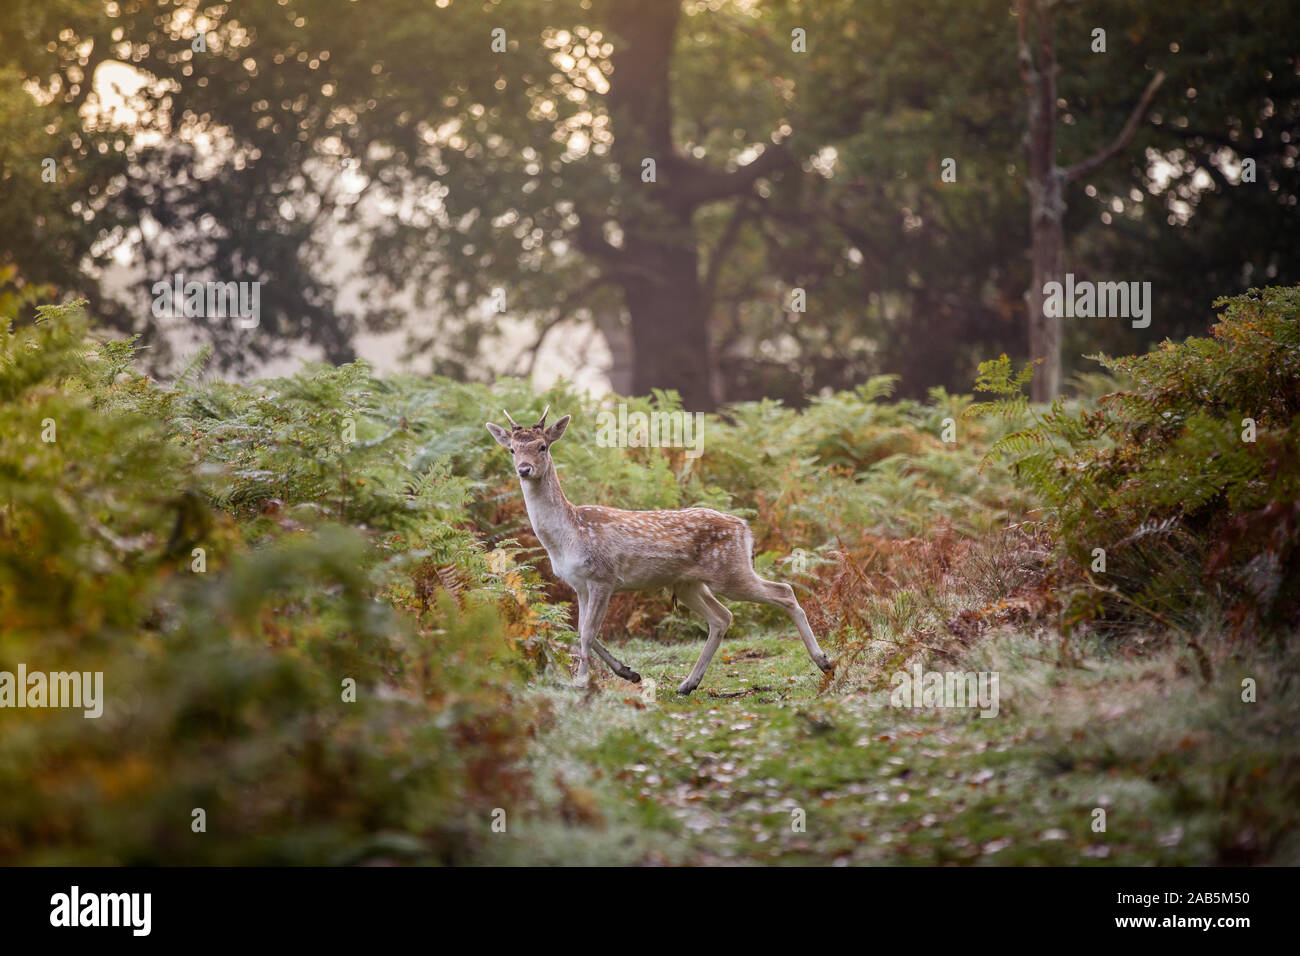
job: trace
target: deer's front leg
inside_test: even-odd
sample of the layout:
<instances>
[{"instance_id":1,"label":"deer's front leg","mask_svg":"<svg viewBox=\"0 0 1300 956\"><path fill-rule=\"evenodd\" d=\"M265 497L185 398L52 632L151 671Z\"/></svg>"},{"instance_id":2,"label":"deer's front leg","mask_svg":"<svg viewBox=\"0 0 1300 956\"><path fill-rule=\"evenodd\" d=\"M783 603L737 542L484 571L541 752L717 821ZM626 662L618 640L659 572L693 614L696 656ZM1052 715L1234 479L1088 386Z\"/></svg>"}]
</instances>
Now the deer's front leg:
<instances>
[{"instance_id":1,"label":"deer's front leg","mask_svg":"<svg viewBox=\"0 0 1300 956\"><path fill-rule=\"evenodd\" d=\"M606 613L612 589L595 583L587 583L579 593L579 636L580 640L579 665L577 679L579 684L585 684L588 678L590 655L593 643L597 643L598 633Z\"/></svg>"},{"instance_id":2,"label":"deer's front leg","mask_svg":"<svg viewBox=\"0 0 1300 956\"><path fill-rule=\"evenodd\" d=\"M588 616L589 604L588 592L584 581L574 585L578 600L578 669L575 682L580 685L585 685L588 678L589 660L582 636L585 632L586 622Z\"/></svg>"}]
</instances>

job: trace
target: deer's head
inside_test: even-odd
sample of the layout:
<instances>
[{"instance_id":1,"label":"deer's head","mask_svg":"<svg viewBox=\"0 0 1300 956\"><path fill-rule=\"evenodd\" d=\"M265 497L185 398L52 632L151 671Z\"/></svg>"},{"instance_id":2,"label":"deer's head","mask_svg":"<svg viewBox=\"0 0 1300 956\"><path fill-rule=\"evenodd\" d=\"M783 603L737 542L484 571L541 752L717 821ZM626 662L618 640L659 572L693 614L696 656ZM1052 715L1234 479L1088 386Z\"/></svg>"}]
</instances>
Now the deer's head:
<instances>
[{"instance_id":1,"label":"deer's head","mask_svg":"<svg viewBox=\"0 0 1300 956\"><path fill-rule=\"evenodd\" d=\"M553 466L549 454L549 447L563 435L571 416L566 415L549 426L545 424L549 409L548 405L538 422L530 427L519 426L507 412L503 412L512 427L510 431L490 422L486 423L486 427L498 443L512 453L515 469L520 478L527 481L540 481Z\"/></svg>"}]
</instances>

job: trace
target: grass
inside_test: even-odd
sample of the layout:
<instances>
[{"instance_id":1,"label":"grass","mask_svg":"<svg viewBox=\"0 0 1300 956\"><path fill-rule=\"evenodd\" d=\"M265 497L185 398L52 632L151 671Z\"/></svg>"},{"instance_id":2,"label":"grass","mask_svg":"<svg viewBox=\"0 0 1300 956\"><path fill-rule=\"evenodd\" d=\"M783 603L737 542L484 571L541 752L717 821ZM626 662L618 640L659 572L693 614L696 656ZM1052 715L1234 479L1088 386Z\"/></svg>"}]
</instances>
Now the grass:
<instances>
[{"instance_id":1,"label":"grass","mask_svg":"<svg viewBox=\"0 0 1300 956\"><path fill-rule=\"evenodd\" d=\"M703 640L627 640L614 651L655 684L653 698L603 669L588 691L540 683L530 692L549 706L552 718L530 747L529 762L545 812L515 821L488 849L493 862L721 864L927 864L1178 865L1300 862L1296 695L1296 658L1242 657L1229 645L1208 645L1217 675L1207 686L1187 649L1152 635L1141 654L1115 648L1098 639L1073 649L1075 665L1057 666L1059 643L1048 631L1004 626L989 633L948 662L926 668L999 672L1001 696L999 715L986 719L967 709L890 707L890 681L879 662L897 658L897 644L860 655L828 682L815 670L800 643L775 630L734 634L724 643L696 694L684 699L674 692L701 649ZM1264 690L1255 704L1241 701L1240 677L1251 675ZM1093 828L1105 810L1105 832Z\"/></svg>"}]
</instances>

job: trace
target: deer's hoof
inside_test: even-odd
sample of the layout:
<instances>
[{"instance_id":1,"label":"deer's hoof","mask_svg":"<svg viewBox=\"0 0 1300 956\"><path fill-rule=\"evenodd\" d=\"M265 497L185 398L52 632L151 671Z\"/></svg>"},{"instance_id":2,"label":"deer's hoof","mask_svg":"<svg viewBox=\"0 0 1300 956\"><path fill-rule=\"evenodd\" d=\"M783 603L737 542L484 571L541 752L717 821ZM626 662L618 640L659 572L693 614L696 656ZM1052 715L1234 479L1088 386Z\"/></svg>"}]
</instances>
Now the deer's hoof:
<instances>
[{"instance_id":1,"label":"deer's hoof","mask_svg":"<svg viewBox=\"0 0 1300 956\"><path fill-rule=\"evenodd\" d=\"M834 670L834 664L827 658L823 655L816 662L817 664L823 672L830 673Z\"/></svg>"},{"instance_id":2,"label":"deer's hoof","mask_svg":"<svg viewBox=\"0 0 1300 956\"><path fill-rule=\"evenodd\" d=\"M622 677L632 683L640 683L642 679L640 674L630 669L626 669L619 675Z\"/></svg>"},{"instance_id":3,"label":"deer's hoof","mask_svg":"<svg viewBox=\"0 0 1300 956\"><path fill-rule=\"evenodd\" d=\"M681 684L677 689L677 693L683 695L689 695L698 686L688 681Z\"/></svg>"}]
</instances>

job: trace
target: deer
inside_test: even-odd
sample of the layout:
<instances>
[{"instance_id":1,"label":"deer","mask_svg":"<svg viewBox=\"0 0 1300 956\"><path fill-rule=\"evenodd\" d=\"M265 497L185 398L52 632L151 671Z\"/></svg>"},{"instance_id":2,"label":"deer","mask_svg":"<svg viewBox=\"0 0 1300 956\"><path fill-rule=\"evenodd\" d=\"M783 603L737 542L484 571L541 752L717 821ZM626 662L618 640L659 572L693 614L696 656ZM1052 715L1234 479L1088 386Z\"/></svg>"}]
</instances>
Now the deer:
<instances>
[{"instance_id":1,"label":"deer","mask_svg":"<svg viewBox=\"0 0 1300 956\"><path fill-rule=\"evenodd\" d=\"M523 428L505 411L510 430L487 421L486 427L496 442L511 453L531 526L546 552L555 575L575 591L578 601L578 660L576 684L588 685L590 656L592 650L621 678L637 684L642 676L615 658L598 638L613 593L668 588L677 600L704 618L709 632L701 655L676 692L686 696L697 688L734 617L718 597L778 606L791 618L813 663L825 673L833 670L789 584L762 579L752 566L753 533L744 519L704 507L669 510L635 511L597 505L574 506L564 495L550 449L563 436L572 416L566 415L548 426L549 404L536 424Z\"/></svg>"}]
</instances>

